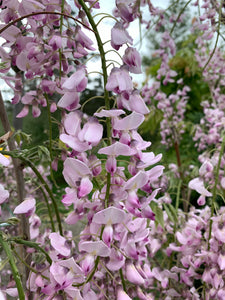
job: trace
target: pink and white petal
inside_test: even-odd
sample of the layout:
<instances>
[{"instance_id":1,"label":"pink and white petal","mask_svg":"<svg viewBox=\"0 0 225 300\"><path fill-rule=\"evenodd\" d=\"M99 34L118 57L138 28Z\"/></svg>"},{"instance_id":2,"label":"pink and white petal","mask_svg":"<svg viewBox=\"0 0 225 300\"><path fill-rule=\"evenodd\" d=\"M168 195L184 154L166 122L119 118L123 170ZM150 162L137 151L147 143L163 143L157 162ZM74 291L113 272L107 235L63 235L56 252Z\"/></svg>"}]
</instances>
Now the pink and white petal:
<instances>
[{"instance_id":1,"label":"pink and white petal","mask_svg":"<svg viewBox=\"0 0 225 300\"><path fill-rule=\"evenodd\" d=\"M16 117L18 118L22 118L28 115L29 111L29 106L27 105L25 105L19 114L18 113Z\"/></svg>"},{"instance_id":2,"label":"pink and white petal","mask_svg":"<svg viewBox=\"0 0 225 300\"><path fill-rule=\"evenodd\" d=\"M70 250L66 245L66 239L59 234L59 233L54 232L49 235L50 242L53 248L57 251L62 255L66 257L70 255Z\"/></svg>"},{"instance_id":3,"label":"pink and white petal","mask_svg":"<svg viewBox=\"0 0 225 300\"><path fill-rule=\"evenodd\" d=\"M30 216L34 213L35 209L36 201L34 198L28 198L21 203L15 208L13 213L16 214L26 214L26 216Z\"/></svg>"},{"instance_id":4,"label":"pink and white petal","mask_svg":"<svg viewBox=\"0 0 225 300\"><path fill-rule=\"evenodd\" d=\"M81 129L81 117L79 113L77 112L71 112L65 116L64 122L64 126L66 131L69 135L73 135L73 136L77 137Z\"/></svg>"},{"instance_id":5,"label":"pink and white petal","mask_svg":"<svg viewBox=\"0 0 225 300\"><path fill-rule=\"evenodd\" d=\"M102 148L98 151L99 154L103 154L108 155L117 156L121 155L128 156L136 154L136 151L132 149L127 145L123 144L119 142L116 142L110 146Z\"/></svg>"},{"instance_id":6,"label":"pink and white petal","mask_svg":"<svg viewBox=\"0 0 225 300\"><path fill-rule=\"evenodd\" d=\"M197 201L198 205L201 206L205 205L206 201L205 196L204 195L200 195L200 196Z\"/></svg>"},{"instance_id":7,"label":"pink and white petal","mask_svg":"<svg viewBox=\"0 0 225 300\"><path fill-rule=\"evenodd\" d=\"M132 298L130 298L124 290L120 289L119 289L117 293L117 300L132 300Z\"/></svg>"},{"instance_id":8,"label":"pink and white petal","mask_svg":"<svg viewBox=\"0 0 225 300\"><path fill-rule=\"evenodd\" d=\"M138 128L143 122L145 118L142 114L135 112L132 113L126 117L122 119L115 119L115 121L113 127L114 129L119 130L133 130Z\"/></svg>"},{"instance_id":9,"label":"pink and white petal","mask_svg":"<svg viewBox=\"0 0 225 300\"><path fill-rule=\"evenodd\" d=\"M92 190L93 189L93 185L89 178L86 176L81 179L80 186L78 188L78 197L82 198L83 197L87 196Z\"/></svg>"},{"instance_id":10,"label":"pink and white petal","mask_svg":"<svg viewBox=\"0 0 225 300\"><path fill-rule=\"evenodd\" d=\"M126 276L127 280L131 282L132 283L139 285L144 284L145 282L143 278L132 263L128 263L130 264L127 264L126 269Z\"/></svg>"},{"instance_id":11,"label":"pink and white petal","mask_svg":"<svg viewBox=\"0 0 225 300\"><path fill-rule=\"evenodd\" d=\"M66 224L73 225L77 223L83 216L84 215L78 215L76 211L74 211L70 213L65 220Z\"/></svg>"},{"instance_id":12,"label":"pink and white petal","mask_svg":"<svg viewBox=\"0 0 225 300\"><path fill-rule=\"evenodd\" d=\"M138 113L144 114L148 114L150 112L143 99L139 94L132 94L129 99L129 103L131 111L134 111Z\"/></svg>"},{"instance_id":13,"label":"pink and white petal","mask_svg":"<svg viewBox=\"0 0 225 300\"><path fill-rule=\"evenodd\" d=\"M126 114L125 113L122 109L114 109L108 110L102 109L99 113L95 113L94 116L96 116L100 118L105 117L116 117L122 114Z\"/></svg>"},{"instance_id":14,"label":"pink and white petal","mask_svg":"<svg viewBox=\"0 0 225 300\"><path fill-rule=\"evenodd\" d=\"M99 224L112 224L110 225L121 223L121 220L124 220L126 216L126 213L122 210L118 208L112 206L96 213L93 218L93 222Z\"/></svg>"},{"instance_id":15,"label":"pink and white petal","mask_svg":"<svg viewBox=\"0 0 225 300\"><path fill-rule=\"evenodd\" d=\"M6 292L6 294L12 297L18 297L18 292L17 288L7 288L5 292Z\"/></svg>"},{"instance_id":16,"label":"pink and white petal","mask_svg":"<svg viewBox=\"0 0 225 300\"><path fill-rule=\"evenodd\" d=\"M199 178L195 178L190 181L188 186L189 188L194 190L198 192L198 193L208 197L212 196L212 192L211 194L207 189L205 189L203 180L202 180Z\"/></svg>"},{"instance_id":17,"label":"pink and white petal","mask_svg":"<svg viewBox=\"0 0 225 300\"><path fill-rule=\"evenodd\" d=\"M63 175L67 183L72 187L73 187L76 185L76 181L85 176L86 175L91 175L91 172L87 165L83 162L77 159L71 158L67 158L64 162L64 164Z\"/></svg>"},{"instance_id":18,"label":"pink and white petal","mask_svg":"<svg viewBox=\"0 0 225 300\"><path fill-rule=\"evenodd\" d=\"M4 166L8 166L10 164L10 160L0 153L0 164L2 164Z\"/></svg>"},{"instance_id":19,"label":"pink and white petal","mask_svg":"<svg viewBox=\"0 0 225 300\"><path fill-rule=\"evenodd\" d=\"M148 181L148 175L143 171L139 171L136 175L132 177L125 183L124 188L126 190L135 190L140 188L144 186Z\"/></svg>"},{"instance_id":20,"label":"pink and white petal","mask_svg":"<svg viewBox=\"0 0 225 300\"><path fill-rule=\"evenodd\" d=\"M86 142L92 143L96 145L99 143L102 138L103 132L103 126L96 121L91 122L91 121L87 123L86 123L78 136L80 139L80 134L83 138L83 140L88 141Z\"/></svg>"},{"instance_id":21,"label":"pink and white petal","mask_svg":"<svg viewBox=\"0 0 225 300\"><path fill-rule=\"evenodd\" d=\"M103 241L87 241L79 244L79 249L80 251L84 251L93 255L101 256L102 257L106 257L110 256L110 250L107 246Z\"/></svg>"},{"instance_id":22,"label":"pink and white petal","mask_svg":"<svg viewBox=\"0 0 225 300\"><path fill-rule=\"evenodd\" d=\"M220 253L218 258L217 262L221 270L224 270L225 268L225 257L224 253Z\"/></svg>"},{"instance_id":23,"label":"pink and white petal","mask_svg":"<svg viewBox=\"0 0 225 300\"><path fill-rule=\"evenodd\" d=\"M83 275L83 272L80 266L77 264L76 263L73 257L70 258L65 260L62 260L58 263L62 266L68 268L68 269L73 271L74 273L79 275Z\"/></svg>"},{"instance_id":24,"label":"pink and white petal","mask_svg":"<svg viewBox=\"0 0 225 300\"><path fill-rule=\"evenodd\" d=\"M79 94L77 92L73 91L74 92L66 92L63 96L59 101L57 105L59 107L64 108L70 111L71 110L73 109L74 110L79 108L80 107L79 100Z\"/></svg>"},{"instance_id":25,"label":"pink and white petal","mask_svg":"<svg viewBox=\"0 0 225 300\"><path fill-rule=\"evenodd\" d=\"M9 196L9 192L8 191L4 189L3 185L0 184L0 204L1 204L7 200Z\"/></svg>"},{"instance_id":26,"label":"pink and white petal","mask_svg":"<svg viewBox=\"0 0 225 300\"><path fill-rule=\"evenodd\" d=\"M87 142L82 142L77 138L73 136L65 134L61 134L60 136L60 140L74 150L78 152L83 152L88 150L92 148L91 147Z\"/></svg>"},{"instance_id":27,"label":"pink and white petal","mask_svg":"<svg viewBox=\"0 0 225 300\"><path fill-rule=\"evenodd\" d=\"M147 175L148 175L151 182L155 181L156 180L163 174L164 166L160 165L158 166L156 166L151 169L148 172L147 170Z\"/></svg>"}]
</instances>

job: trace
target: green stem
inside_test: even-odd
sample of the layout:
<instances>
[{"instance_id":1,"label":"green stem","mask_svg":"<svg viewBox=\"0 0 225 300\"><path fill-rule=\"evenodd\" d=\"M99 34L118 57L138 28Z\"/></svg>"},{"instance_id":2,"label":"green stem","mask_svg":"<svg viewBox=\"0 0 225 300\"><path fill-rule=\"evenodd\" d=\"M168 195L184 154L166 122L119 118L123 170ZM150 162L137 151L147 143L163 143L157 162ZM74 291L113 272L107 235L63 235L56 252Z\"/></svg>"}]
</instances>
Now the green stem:
<instances>
[{"instance_id":1,"label":"green stem","mask_svg":"<svg viewBox=\"0 0 225 300\"><path fill-rule=\"evenodd\" d=\"M57 231L55 229L55 225L54 223L52 214L50 205L49 204L47 197L43 188L41 187L43 186L39 186L39 187L41 190L47 206L49 218L50 218L51 227L53 232Z\"/></svg>"},{"instance_id":2,"label":"green stem","mask_svg":"<svg viewBox=\"0 0 225 300\"><path fill-rule=\"evenodd\" d=\"M36 175L40 181L44 186L52 201L56 215L56 217L58 224L60 235L64 236L63 235L63 232L62 227L61 220L57 204L52 192L48 185L45 181L41 174L40 173L32 162L21 157L20 159L26 162L28 166L30 166L33 171Z\"/></svg>"},{"instance_id":3,"label":"green stem","mask_svg":"<svg viewBox=\"0 0 225 300\"><path fill-rule=\"evenodd\" d=\"M214 213L215 206L215 202L217 193L217 186L219 177L219 173L221 164L222 156L224 152L225 144L225 132L223 132L223 138L219 155L218 163L217 165L215 177L215 182L213 187L213 191L211 207L211 212L209 228L208 245L208 251L210 248L210 241L212 233L212 226L213 222L212 218Z\"/></svg>"},{"instance_id":4,"label":"green stem","mask_svg":"<svg viewBox=\"0 0 225 300\"><path fill-rule=\"evenodd\" d=\"M123 289L126 293L126 285L123 274L122 269L119 270L120 277L122 282Z\"/></svg>"},{"instance_id":5,"label":"green stem","mask_svg":"<svg viewBox=\"0 0 225 300\"><path fill-rule=\"evenodd\" d=\"M52 192L48 185L36 167L29 159L27 159L24 157L23 156L11 151L2 151L0 152L4 155L8 155L12 157L18 158L31 168L37 177L43 185L49 196L52 201L56 216L56 217L58 224L60 235L63 235L61 220L57 204Z\"/></svg>"},{"instance_id":6,"label":"green stem","mask_svg":"<svg viewBox=\"0 0 225 300\"><path fill-rule=\"evenodd\" d=\"M47 15L45 14L54 15L59 15L64 17L69 18L80 24L86 28L87 29L91 31L92 31L87 25L70 15L58 12L48 11L42 11L40 12L34 12L20 17L16 19L15 19L0 29L0 34L6 30L8 28L13 25L18 23L18 22L23 20L24 19L34 16L39 15Z\"/></svg>"},{"instance_id":7,"label":"green stem","mask_svg":"<svg viewBox=\"0 0 225 300\"><path fill-rule=\"evenodd\" d=\"M61 71L62 65L62 51L63 50L59 49L59 78L61 81L61 77L62 69ZM60 34L62 37L63 21L63 15L61 15L60 18ZM61 14L62 12L63 14L64 8L65 1L63 0L61 0Z\"/></svg>"},{"instance_id":8,"label":"green stem","mask_svg":"<svg viewBox=\"0 0 225 300\"><path fill-rule=\"evenodd\" d=\"M176 209L176 215L178 215L179 202L180 198L180 194L182 182L182 181L180 178L177 189L176 202L175 211Z\"/></svg>"},{"instance_id":9,"label":"green stem","mask_svg":"<svg viewBox=\"0 0 225 300\"><path fill-rule=\"evenodd\" d=\"M108 79L106 62L105 53L102 41L96 25L92 16L88 8L84 2L83 0L78 0L78 1L82 7L85 12L88 19L91 25L95 35L97 41L98 47L100 53L102 68L103 73L104 89L105 106L108 111L110 108L110 100L109 93L106 89L107 79ZM105 203L105 207L108 207L109 196L110 192L111 174L107 172L107 183L106 192ZM107 131L108 143L108 147L111 143L111 127L110 118L107 118L106 123Z\"/></svg>"},{"instance_id":10,"label":"green stem","mask_svg":"<svg viewBox=\"0 0 225 300\"><path fill-rule=\"evenodd\" d=\"M50 175L52 180L54 181L52 166L53 157L52 150L52 123L51 118L50 105L49 101L48 96L49 95L45 94L45 98L47 103L47 110L48 118L49 140L49 145L50 161Z\"/></svg>"},{"instance_id":11,"label":"green stem","mask_svg":"<svg viewBox=\"0 0 225 300\"><path fill-rule=\"evenodd\" d=\"M15 262L12 252L7 242L6 242L2 236L2 234L0 234L0 243L2 246L9 260L9 261L13 275L14 280L15 280L18 292L19 299L21 300L25 300L25 296L24 291L21 280L18 269Z\"/></svg>"},{"instance_id":12,"label":"green stem","mask_svg":"<svg viewBox=\"0 0 225 300\"><path fill-rule=\"evenodd\" d=\"M179 19L185 10L186 8L192 0L189 0L184 6L181 10L176 20L175 21L173 26L170 32L170 36L171 36L176 26L176 24L177 24Z\"/></svg>"},{"instance_id":13,"label":"green stem","mask_svg":"<svg viewBox=\"0 0 225 300\"><path fill-rule=\"evenodd\" d=\"M18 244L21 244L25 246L33 248L43 253L46 257L46 259L51 266L52 260L46 251L42 248L36 243L31 241L27 241L19 238L11 238L9 239L8 240L8 241L12 241Z\"/></svg>"}]
</instances>

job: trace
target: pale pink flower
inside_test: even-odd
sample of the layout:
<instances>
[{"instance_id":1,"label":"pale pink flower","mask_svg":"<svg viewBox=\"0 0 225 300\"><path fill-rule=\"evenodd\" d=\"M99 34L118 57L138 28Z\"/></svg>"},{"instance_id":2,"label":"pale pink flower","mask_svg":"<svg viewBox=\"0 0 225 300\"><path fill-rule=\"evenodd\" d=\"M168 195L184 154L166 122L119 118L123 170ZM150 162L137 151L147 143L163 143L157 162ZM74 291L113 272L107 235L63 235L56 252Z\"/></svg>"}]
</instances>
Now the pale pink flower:
<instances>
[{"instance_id":1,"label":"pale pink flower","mask_svg":"<svg viewBox=\"0 0 225 300\"><path fill-rule=\"evenodd\" d=\"M128 64L129 71L132 73L138 74L142 73L141 66L141 57L139 53L135 48L129 47L128 47L125 52L124 56L123 57L123 61L127 66Z\"/></svg>"},{"instance_id":2,"label":"pale pink flower","mask_svg":"<svg viewBox=\"0 0 225 300\"><path fill-rule=\"evenodd\" d=\"M13 213L16 214L25 214L27 218L28 217L30 216L34 213L35 209L36 201L34 198L28 198L21 203L15 208Z\"/></svg>"},{"instance_id":3,"label":"pale pink flower","mask_svg":"<svg viewBox=\"0 0 225 300\"><path fill-rule=\"evenodd\" d=\"M115 68L117 67L113 68L108 78L107 85L106 83L106 88L108 91L112 91L118 94L122 93L124 91L132 91L133 87L132 80L127 69L125 68Z\"/></svg>"},{"instance_id":4,"label":"pale pink flower","mask_svg":"<svg viewBox=\"0 0 225 300\"><path fill-rule=\"evenodd\" d=\"M111 44L114 49L119 50L119 49L122 45L126 43L133 44L133 41L124 27L122 23L117 22L114 26L111 31Z\"/></svg>"},{"instance_id":5,"label":"pale pink flower","mask_svg":"<svg viewBox=\"0 0 225 300\"><path fill-rule=\"evenodd\" d=\"M66 244L66 239L59 234L60 233L54 232L49 235L49 237L52 247L60 254L66 257L70 255L70 249Z\"/></svg>"}]
</instances>

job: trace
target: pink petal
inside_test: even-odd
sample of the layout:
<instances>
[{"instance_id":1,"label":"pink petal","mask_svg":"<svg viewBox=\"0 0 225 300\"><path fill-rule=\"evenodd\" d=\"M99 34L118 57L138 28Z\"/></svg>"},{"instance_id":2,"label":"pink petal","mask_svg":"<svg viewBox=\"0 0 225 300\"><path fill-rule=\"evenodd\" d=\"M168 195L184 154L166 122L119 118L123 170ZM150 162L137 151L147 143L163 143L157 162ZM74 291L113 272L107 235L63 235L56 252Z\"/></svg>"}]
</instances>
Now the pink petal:
<instances>
[{"instance_id":1,"label":"pink petal","mask_svg":"<svg viewBox=\"0 0 225 300\"><path fill-rule=\"evenodd\" d=\"M126 114L125 113L123 110L119 109L114 109L108 110L102 109L99 113L95 113L94 116L96 116L100 118L103 117L116 117L122 114Z\"/></svg>"},{"instance_id":2,"label":"pink petal","mask_svg":"<svg viewBox=\"0 0 225 300\"><path fill-rule=\"evenodd\" d=\"M16 65L21 71L25 71L29 69L30 67L30 63L27 57L27 55L28 53L24 51L22 51L16 58Z\"/></svg>"},{"instance_id":3,"label":"pink petal","mask_svg":"<svg viewBox=\"0 0 225 300\"><path fill-rule=\"evenodd\" d=\"M75 186L76 181L87 175L91 174L91 172L87 165L83 162L77 159L71 158L67 158L64 162L64 164L63 175L66 181L71 187Z\"/></svg>"},{"instance_id":4,"label":"pink petal","mask_svg":"<svg viewBox=\"0 0 225 300\"><path fill-rule=\"evenodd\" d=\"M63 89L70 92L76 91L74 92L79 92L83 91L86 87L88 80L86 76L86 72L84 68L81 68L73 74L68 78L65 81L62 86Z\"/></svg>"},{"instance_id":5,"label":"pink petal","mask_svg":"<svg viewBox=\"0 0 225 300\"><path fill-rule=\"evenodd\" d=\"M79 214L75 211L74 211L70 213L65 220L66 223L70 225L76 224L83 216L77 215Z\"/></svg>"},{"instance_id":6,"label":"pink petal","mask_svg":"<svg viewBox=\"0 0 225 300\"><path fill-rule=\"evenodd\" d=\"M9 192L8 191L4 189L3 185L0 184L0 204L2 204L6 199L7 201L7 199L9 196Z\"/></svg>"},{"instance_id":7,"label":"pink petal","mask_svg":"<svg viewBox=\"0 0 225 300\"><path fill-rule=\"evenodd\" d=\"M160 165L158 166L156 166L151 169L148 172L147 170L147 174L149 177L150 181L154 181L158 179L163 173L164 167Z\"/></svg>"},{"instance_id":8,"label":"pink petal","mask_svg":"<svg viewBox=\"0 0 225 300\"><path fill-rule=\"evenodd\" d=\"M224 270L225 268L225 255L221 253L220 252L217 262L221 270Z\"/></svg>"},{"instance_id":9,"label":"pink petal","mask_svg":"<svg viewBox=\"0 0 225 300\"><path fill-rule=\"evenodd\" d=\"M12 297L18 297L18 292L17 288L7 288L6 291L7 294Z\"/></svg>"},{"instance_id":10,"label":"pink petal","mask_svg":"<svg viewBox=\"0 0 225 300\"><path fill-rule=\"evenodd\" d=\"M109 156L107 159L105 166L106 171L112 175L112 177L115 172L116 172L117 168L117 161L115 157L113 156Z\"/></svg>"},{"instance_id":11,"label":"pink petal","mask_svg":"<svg viewBox=\"0 0 225 300\"><path fill-rule=\"evenodd\" d=\"M65 134L61 134L60 136L60 140L74 150L78 152L83 152L88 150L92 148L91 147L87 142L82 142L77 138L73 136Z\"/></svg>"},{"instance_id":12,"label":"pink petal","mask_svg":"<svg viewBox=\"0 0 225 300\"><path fill-rule=\"evenodd\" d=\"M83 275L83 272L79 265L77 264L76 263L73 257L70 258L65 260L62 260L58 263L62 266L68 268L68 269L73 271L74 273L79 275Z\"/></svg>"},{"instance_id":13,"label":"pink petal","mask_svg":"<svg viewBox=\"0 0 225 300\"><path fill-rule=\"evenodd\" d=\"M121 223L121 220L124 220L126 216L126 213L122 210L112 206L96 213L93 218L93 222L99 224L112 224L110 225Z\"/></svg>"},{"instance_id":14,"label":"pink petal","mask_svg":"<svg viewBox=\"0 0 225 300\"><path fill-rule=\"evenodd\" d=\"M81 266L84 273L86 275L93 269L95 261L95 257L92 255L86 255L86 258L85 256L84 260L81 261Z\"/></svg>"},{"instance_id":15,"label":"pink petal","mask_svg":"<svg viewBox=\"0 0 225 300\"><path fill-rule=\"evenodd\" d=\"M110 225L106 225L103 231L102 238L102 239L108 247L109 247L113 239L113 227Z\"/></svg>"},{"instance_id":16,"label":"pink petal","mask_svg":"<svg viewBox=\"0 0 225 300\"><path fill-rule=\"evenodd\" d=\"M11 42L15 42L18 37L22 35L22 34L19 28L13 25L12 25L9 27L1 33L1 37L5 39L7 41ZM0 24L0 29L1 29L5 26L4 24Z\"/></svg>"},{"instance_id":17,"label":"pink petal","mask_svg":"<svg viewBox=\"0 0 225 300\"><path fill-rule=\"evenodd\" d=\"M138 91L134 91L130 96L129 100L130 110L139 113L144 114L148 114L150 112L143 99L140 95Z\"/></svg>"},{"instance_id":18,"label":"pink petal","mask_svg":"<svg viewBox=\"0 0 225 300\"><path fill-rule=\"evenodd\" d=\"M59 101L57 105L59 107L65 108L66 109L70 111L73 110L80 108L79 99L80 101L78 93L74 91L71 92L66 92L63 96Z\"/></svg>"},{"instance_id":19,"label":"pink petal","mask_svg":"<svg viewBox=\"0 0 225 300\"><path fill-rule=\"evenodd\" d=\"M82 130L79 134L78 136L80 140L84 140L90 143L92 143L96 145L99 143L102 138L103 132L103 126L96 121L88 121L84 126Z\"/></svg>"},{"instance_id":20,"label":"pink petal","mask_svg":"<svg viewBox=\"0 0 225 300\"><path fill-rule=\"evenodd\" d=\"M35 210L36 200L33 198L28 198L25 200L15 208L13 213L16 214L26 214L26 216L30 216Z\"/></svg>"},{"instance_id":21,"label":"pink petal","mask_svg":"<svg viewBox=\"0 0 225 300\"><path fill-rule=\"evenodd\" d=\"M131 300L133 299L129 297L126 293L126 292L121 289L119 289L117 295L117 300Z\"/></svg>"},{"instance_id":22,"label":"pink petal","mask_svg":"<svg viewBox=\"0 0 225 300\"><path fill-rule=\"evenodd\" d=\"M66 257L70 255L70 250L66 245L66 239L63 237L58 233L54 232L49 235L49 237L52 247L62 255Z\"/></svg>"},{"instance_id":23,"label":"pink petal","mask_svg":"<svg viewBox=\"0 0 225 300\"><path fill-rule=\"evenodd\" d=\"M77 112L71 112L65 116L64 122L64 126L67 133L74 136L78 136L79 131L80 133L81 127L81 117L79 113Z\"/></svg>"},{"instance_id":24,"label":"pink petal","mask_svg":"<svg viewBox=\"0 0 225 300\"><path fill-rule=\"evenodd\" d=\"M29 106L27 105L25 105L19 114L18 113L16 117L18 118L22 118L26 116L27 116L27 115L29 112Z\"/></svg>"},{"instance_id":25,"label":"pink petal","mask_svg":"<svg viewBox=\"0 0 225 300\"><path fill-rule=\"evenodd\" d=\"M10 164L10 160L6 157L0 153L0 164L2 164L4 166L8 166Z\"/></svg>"},{"instance_id":26,"label":"pink petal","mask_svg":"<svg viewBox=\"0 0 225 300\"><path fill-rule=\"evenodd\" d=\"M202 180L200 178L196 178L192 179L189 183L188 187L197 191L198 193L208 197L212 196L212 194L208 191L205 189L203 180Z\"/></svg>"},{"instance_id":27,"label":"pink petal","mask_svg":"<svg viewBox=\"0 0 225 300\"><path fill-rule=\"evenodd\" d=\"M131 282L132 283L139 285L144 284L145 282L143 278L139 273L135 267L132 263L131 263L126 266L126 276L127 280Z\"/></svg>"},{"instance_id":28,"label":"pink petal","mask_svg":"<svg viewBox=\"0 0 225 300\"><path fill-rule=\"evenodd\" d=\"M123 44L128 43L133 44L133 41L124 27L122 23L117 22L114 26L111 31L111 43L112 47L116 49L117 51Z\"/></svg>"},{"instance_id":29,"label":"pink petal","mask_svg":"<svg viewBox=\"0 0 225 300\"><path fill-rule=\"evenodd\" d=\"M95 255L103 257L107 257L109 256L111 251L110 250L103 241L87 241L79 244L79 249L80 251L84 251L93 255Z\"/></svg>"},{"instance_id":30,"label":"pink petal","mask_svg":"<svg viewBox=\"0 0 225 300\"><path fill-rule=\"evenodd\" d=\"M86 176L81 179L80 185L78 189L78 197L82 198L83 197L87 196L92 190L93 189L93 185L89 178Z\"/></svg>"},{"instance_id":31,"label":"pink petal","mask_svg":"<svg viewBox=\"0 0 225 300\"><path fill-rule=\"evenodd\" d=\"M122 155L127 156L133 155L137 152L136 151L132 149L128 146L119 142L116 142L110 146L102 148L97 152L100 154L102 154L116 156Z\"/></svg>"},{"instance_id":32,"label":"pink petal","mask_svg":"<svg viewBox=\"0 0 225 300\"><path fill-rule=\"evenodd\" d=\"M135 112L133 112L133 113L122 119L116 119L114 123L113 128L117 130L127 130L125 131L137 129L143 122L145 118L144 117L142 114Z\"/></svg>"},{"instance_id":33,"label":"pink petal","mask_svg":"<svg viewBox=\"0 0 225 300\"><path fill-rule=\"evenodd\" d=\"M148 181L148 177L145 171L139 171L136 175L130 178L126 183L124 187L124 189L129 190L135 190L140 188L144 186Z\"/></svg>"}]
</instances>

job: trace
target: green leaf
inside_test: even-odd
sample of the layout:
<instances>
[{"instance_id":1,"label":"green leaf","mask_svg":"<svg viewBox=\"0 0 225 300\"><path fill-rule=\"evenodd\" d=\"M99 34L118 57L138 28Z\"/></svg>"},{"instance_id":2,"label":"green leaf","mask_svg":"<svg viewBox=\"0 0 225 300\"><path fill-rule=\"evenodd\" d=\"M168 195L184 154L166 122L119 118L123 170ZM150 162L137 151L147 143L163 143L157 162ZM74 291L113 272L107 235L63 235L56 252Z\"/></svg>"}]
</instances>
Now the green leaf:
<instances>
[{"instance_id":1,"label":"green leaf","mask_svg":"<svg viewBox=\"0 0 225 300\"><path fill-rule=\"evenodd\" d=\"M5 266L9 261L8 257L5 259L0 261L0 271L2 271L3 270Z\"/></svg>"},{"instance_id":2,"label":"green leaf","mask_svg":"<svg viewBox=\"0 0 225 300\"><path fill-rule=\"evenodd\" d=\"M163 204L165 210L169 218L173 223L177 223L178 221L175 208L174 209L173 205L169 204Z\"/></svg>"},{"instance_id":3,"label":"green leaf","mask_svg":"<svg viewBox=\"0 0 225 300\"><path fill-rule=\"evenodd\" d=\"M139 128L139 132L142 134L146 133L150 133L152 135L154 134L157 128L159 128L159 125L163 117L163 115L162 111L156 108L153 108L150 112L147 117L143 123Z\"/></svg>"},{"instance_id":4,"label":"green leaf","mask_svg":"<svg viewBox=\"0 0 225 300\"><path fill-rule=\"evenodd\" d=\"M150 206L155 215L155 221L161 225L162 227L163 228L164 228L164 224L163 211L158 205L156 202L152 201L151 203L150 201Z\"/></svg>"},{"instance_id":5,"label":"green leaf","mask_svg":"<svg viewBox=\"0 0 225 300\"><path fill-rule=\"evenodd\" d=\"M50 154L48 149L44 146L38 146L38 154L41 159L43 158L45 160L50 161Z\"/></svg>"},{"instance_id":6,"label":"green leaf","mask_svg":"<svg viewBox=\"0 0 225 300\"><path fill-rule=\"evenodd\" d=\"M22 142L26 142L24 143L30 144L32 140L31 137L32 136L20 130L19 130L17 131L16 131L14 135L14 139L15 139L17 144L20 145L21 143Z\"/></svg>"}]
</instances>

